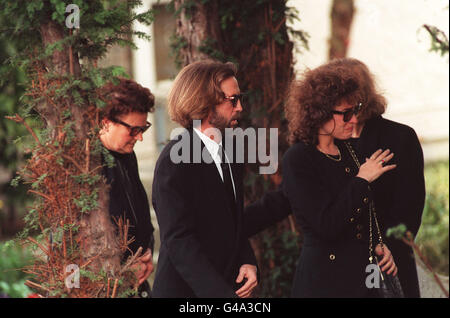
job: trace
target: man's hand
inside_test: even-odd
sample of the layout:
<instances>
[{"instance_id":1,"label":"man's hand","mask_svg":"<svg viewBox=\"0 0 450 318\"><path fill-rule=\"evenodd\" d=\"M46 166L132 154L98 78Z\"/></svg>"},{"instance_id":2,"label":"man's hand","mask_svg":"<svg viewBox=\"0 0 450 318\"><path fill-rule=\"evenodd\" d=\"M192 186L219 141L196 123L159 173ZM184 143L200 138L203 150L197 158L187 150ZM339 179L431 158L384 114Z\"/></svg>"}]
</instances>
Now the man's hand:
<instances>
[{"instance_id":1,"label":"man's hand","mask_svg":"<svg viewBox=\"0 0 450 318\"><path fill-rule=\"evenodd\" d=\"M152 254L150 249L148 249L144 255L140 257L138 261L133 267L136 271L136 276L138 280L138 284L140 285L147 280L147 279L153 271L154 268L152 260Z\"/></svg>"},{"instance_id":2,"label":"man's hand","mask_svg":"<svg viewBox=\"0 0 450 318\"><path fill-rule=\"evenodd\" d=\"M236 280L236 283L240 283L242 282L244 278L248 278L246 282L240 289L236 291L236 295L241 298L249 298L251 295L253 290L257 285L258 284L257 279L257 270L256 266L248 264L245 264L240 267L239 274Z\"/></svg>"}]
</instances>

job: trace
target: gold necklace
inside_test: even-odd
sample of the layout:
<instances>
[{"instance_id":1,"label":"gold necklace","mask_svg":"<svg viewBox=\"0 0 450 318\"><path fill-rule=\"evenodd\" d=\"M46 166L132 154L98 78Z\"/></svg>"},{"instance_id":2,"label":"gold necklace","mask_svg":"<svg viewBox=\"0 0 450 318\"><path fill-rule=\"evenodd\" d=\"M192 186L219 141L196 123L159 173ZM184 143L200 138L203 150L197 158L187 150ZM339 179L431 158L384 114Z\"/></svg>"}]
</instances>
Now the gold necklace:
<instances>
[{"instance_id":1,"label":"gold necklace","mask_svg":"<svg viewBox=\"0 0 450 318\"><path fill-rule=\"evenodd\" d=\"M327 157L332 160L337 162L341 161L342 157L339 149L337 146L338 152L339 157L338 158L334 158L330 155L324 152L319 146L318 144L317 146L318 150L322 153Z\"/></svg>"}]
</instances>

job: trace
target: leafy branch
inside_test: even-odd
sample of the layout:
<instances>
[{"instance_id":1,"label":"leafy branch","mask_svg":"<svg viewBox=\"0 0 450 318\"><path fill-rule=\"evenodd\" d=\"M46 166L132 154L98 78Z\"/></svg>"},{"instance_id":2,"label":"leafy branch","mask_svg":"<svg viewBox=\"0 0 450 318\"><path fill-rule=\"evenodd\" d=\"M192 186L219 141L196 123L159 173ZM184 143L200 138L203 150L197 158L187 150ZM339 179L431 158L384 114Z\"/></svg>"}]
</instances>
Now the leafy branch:
<instances>
[{"instance_id":1,"label":"leafy branch","mask_svg":"<svg viewBox=\"0 0 450 318\"><path fill-rule=\"evenodd\" d=\"M443 56L449 52L449 41L447 36L443 31L436 27L430 25L424 24L423 27L430 34L431 38L431 46L430 51L438 52L439 53Z\"/></svg>"},{"instance_id":2,"label":"leafy branch","mask_svg":"<svg viewBox=\"0 0 450 318\"><path fill-rule=\"evenodd\" d=\"M404 224L401 224L393 228L388 229L387 234L388 237L392 236L400 240L412 248L418 256L426 266L428 270L432 273L434 279L448 299L450 293L445 288L441 280L437 275L425 256L424 256L419 247L414 241L414 237L412 233L408 231Z\"/></svg>"}]
</instances>

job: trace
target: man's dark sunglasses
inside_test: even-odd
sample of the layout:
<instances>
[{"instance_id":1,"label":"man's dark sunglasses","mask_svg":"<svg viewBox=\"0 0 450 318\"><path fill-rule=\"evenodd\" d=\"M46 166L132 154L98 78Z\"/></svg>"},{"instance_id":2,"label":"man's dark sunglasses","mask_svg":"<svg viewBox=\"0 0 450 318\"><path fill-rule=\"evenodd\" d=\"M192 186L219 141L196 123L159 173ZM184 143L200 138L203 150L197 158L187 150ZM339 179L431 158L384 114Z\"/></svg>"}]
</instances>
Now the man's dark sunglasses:
<instances>
[{"instance_id":1,"label":"man's dark sunglasses","mask_svg":"<svg viewBox=\"0 0 450 318\"><path fill-rule=\"evenodd\" d=\"M113 121L122 125L130 129L130 136L134 137L140 133L144 133L146 131L151 127L151 123L147 121L145 126L132 126L118 119L113 119Z\"/></svg>"},{"instance_id":2,"label":"man's dark sunglasses","mask_svg":"<svg viewBox=\"0 0 450 318\"><path fill-rule=\"evenodd\" d=\"M231 96L225 96L224 98L231 101L233 108L235 108L236 107L239 100L240 100L242 105L243 100L243 94L235 94Z\"/></svg>"},{"instance_id":3,"label":"man's dark sunglasses","mask_svg":"<svg viewBox=\"0 0 450 318\"><path fill-rule=\"evenodd\" d=\"M335 114L343 115L343 121L346 122L350 121L354 114L355 116L359 113L360 109L361 111L362 103L359 103L359 104L352 108L345 111L341 111L333 110L332 113Z\"/></svg>"}]
</instances>

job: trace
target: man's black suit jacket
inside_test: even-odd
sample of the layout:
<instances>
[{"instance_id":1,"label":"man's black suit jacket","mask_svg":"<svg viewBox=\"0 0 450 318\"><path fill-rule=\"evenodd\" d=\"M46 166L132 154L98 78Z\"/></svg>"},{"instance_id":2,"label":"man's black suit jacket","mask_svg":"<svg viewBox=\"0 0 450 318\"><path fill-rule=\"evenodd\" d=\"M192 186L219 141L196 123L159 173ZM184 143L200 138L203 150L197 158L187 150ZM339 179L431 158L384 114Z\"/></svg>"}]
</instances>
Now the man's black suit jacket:
<instances>
[{"instance_id":1,"label":"man's black suit jacket","mask_svg":"<svg viewBox=\"0 0 450 318\"><path fill-rule=\"evenodd\" d=\"M153 290L153 297L236 297L235 292L237 288L235 283L241 264L256 264L256 260L247 238L243 233L242 224L243 200L243 169L239 165L231 164L232 173L236 191L236 211L232 211L228 202L223 182L211 157L207 158L209 163L175 163L171 160L171 152L181 154L185 151L189 151L190 162L193 160L193 143L201 144L201 149L207 157L209 153L195 132L190 128L165 146L156 164L152 192L152 201L158 220L161 238L161 244ZM179 149L183 139L187 148Z\"/></svg>"}]
</instances>

